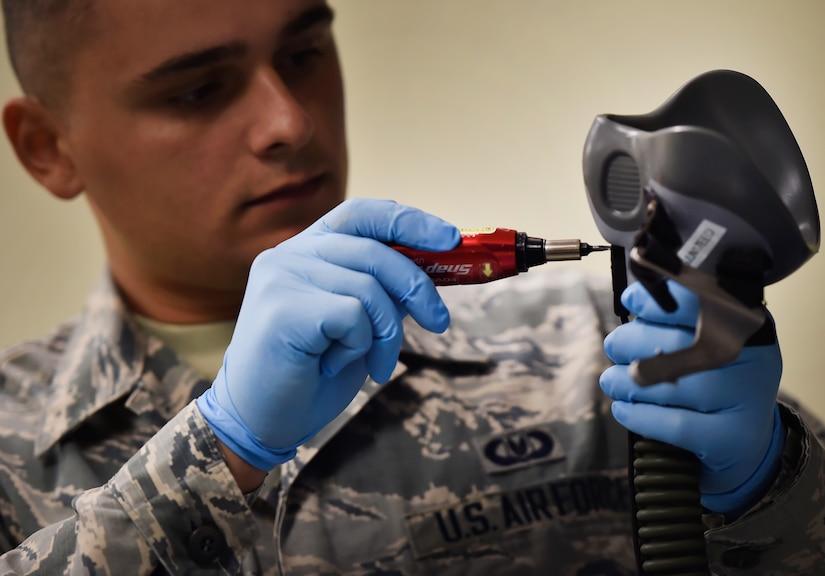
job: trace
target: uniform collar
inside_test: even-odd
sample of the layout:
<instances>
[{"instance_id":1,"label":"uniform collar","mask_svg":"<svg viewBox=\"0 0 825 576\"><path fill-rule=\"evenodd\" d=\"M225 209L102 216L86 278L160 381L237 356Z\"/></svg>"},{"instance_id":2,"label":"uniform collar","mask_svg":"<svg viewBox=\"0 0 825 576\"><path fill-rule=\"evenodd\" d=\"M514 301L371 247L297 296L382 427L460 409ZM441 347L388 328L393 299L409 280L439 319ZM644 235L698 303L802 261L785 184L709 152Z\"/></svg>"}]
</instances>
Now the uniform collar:
<instances>
[{"instance_id":1,"label":"uniform collar","mask_svg":"<svg viewBox=\"0 0 825 576\"><path fill-rule=\"evenodd\" d=\"M46 400L44 409L47 426L43 427L35 442L35 454L40 456L98 411L137 390L143 392L128 399L134 412L136 406L145 410L149 403L162 404L163 395L160 384L146 368L147 349L164 347L161 343L145 336L130 313L107 270L99 279L88 298L82 314L75 323L53 375L50 393Z\"/></svg>"}]
</instances>

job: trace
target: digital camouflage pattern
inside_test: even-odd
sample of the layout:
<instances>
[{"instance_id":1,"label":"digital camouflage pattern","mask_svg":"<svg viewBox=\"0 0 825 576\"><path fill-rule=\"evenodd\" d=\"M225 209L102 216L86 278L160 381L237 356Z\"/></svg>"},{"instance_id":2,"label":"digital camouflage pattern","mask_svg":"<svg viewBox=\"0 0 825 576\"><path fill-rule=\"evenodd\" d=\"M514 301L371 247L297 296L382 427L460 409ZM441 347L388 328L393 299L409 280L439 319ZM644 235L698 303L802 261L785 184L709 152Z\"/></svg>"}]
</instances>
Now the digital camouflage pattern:
<instances>
[{"instance_id":1,"label":"digital camouflage pattern","mask_svg":"<svg viewBox=\"0 0 825 576\"><path fill-rule=\"evenodd\" d=\"M105 276L91 296L84 314L46 339L8 349L0 355L0 541L0 574L384 574L403 575L492 574L629 575L635 572L627 505L626 434L610 417L609 402L598 388L598 375L607 365L601 340L614 325L612 296L600 282L571 271L537 272L489 285L442 290L453 317L452 328L438 337L408 324L404 352L391 382L381 387L368 381L348 410L270 476L256 494L241 494L221 458L216 442L192 400L209 385L161 342L142 333ZM783 472L768 496L744 517L706 533L714 574L804 575L825 573L825 468L818 421L782 406L788 431Z\"/></svg>"}]
</instances>

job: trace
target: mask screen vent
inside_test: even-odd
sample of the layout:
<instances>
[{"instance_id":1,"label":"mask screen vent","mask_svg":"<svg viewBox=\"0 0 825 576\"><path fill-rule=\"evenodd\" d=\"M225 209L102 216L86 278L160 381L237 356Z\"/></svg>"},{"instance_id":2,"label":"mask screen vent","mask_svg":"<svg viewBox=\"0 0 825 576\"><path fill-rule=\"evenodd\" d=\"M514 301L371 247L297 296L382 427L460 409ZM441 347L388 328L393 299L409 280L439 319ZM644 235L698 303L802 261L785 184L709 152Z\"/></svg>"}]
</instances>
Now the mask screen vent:
<instances>
[{"instance_id":1,"label":"mask screen vent","mask_svg":"<svg viewBox=\"0 0 825 576\"><path fill-rule=\"evenodd\" d=\"M604 171L602 191L606 205L612 210L622 213L633 211L641 203L642 193L639 171L634 159L625 154L617 154L610 158Z\"/></svg>"}]
</instances>

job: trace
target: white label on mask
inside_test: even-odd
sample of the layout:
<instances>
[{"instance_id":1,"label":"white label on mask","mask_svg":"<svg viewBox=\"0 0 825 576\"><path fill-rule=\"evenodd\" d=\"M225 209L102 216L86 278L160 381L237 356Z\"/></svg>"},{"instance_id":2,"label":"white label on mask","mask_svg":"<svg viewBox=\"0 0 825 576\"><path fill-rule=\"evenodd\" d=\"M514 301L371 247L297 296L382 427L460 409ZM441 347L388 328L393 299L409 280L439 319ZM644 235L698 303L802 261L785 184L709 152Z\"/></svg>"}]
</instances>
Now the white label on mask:
<instances>
[{"instance_id":1,"label":"white label on mask","mask_svg":"<svg viewBox=\"0 0 825 576\"><path fill-rule=\"evenodd\" d=\"M706 219L699 224L695 230L684 244L677 254L684 264L692 267L697 268L704 262L719 242L726 232L727 229Z\"/></svg>"}]
</instances>

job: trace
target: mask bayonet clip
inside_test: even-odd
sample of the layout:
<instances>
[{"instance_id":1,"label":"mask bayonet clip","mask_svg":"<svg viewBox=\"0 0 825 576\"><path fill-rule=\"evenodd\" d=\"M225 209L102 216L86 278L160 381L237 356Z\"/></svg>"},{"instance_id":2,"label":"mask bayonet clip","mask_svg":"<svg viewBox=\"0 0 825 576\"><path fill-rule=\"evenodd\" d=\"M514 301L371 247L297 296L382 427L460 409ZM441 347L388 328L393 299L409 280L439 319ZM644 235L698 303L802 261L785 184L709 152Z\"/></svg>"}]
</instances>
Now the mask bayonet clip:
<instances>
[{"instance_id":1,"label":"mask bayonet clip","mask_svg":"<svg viewBox=\"0 0 825 576\"><path fill-rule=\"evenodd\" d=\"M668 290L664 279L671 279L698 295L700 302L694 342L688 348L668 353L659 353L653 357L634 361L630 366L629 373L640 386L664 382L676 382L679 377L721 366L735 360L750 337L765 323L766 315L761 305L749 307L720 286L716 277L681 263L676 255L678 237L654 195L649 194L648 220L629 253L631 269L665 311L675 311L676 304Z\"/></svg>"}]
</instances>

